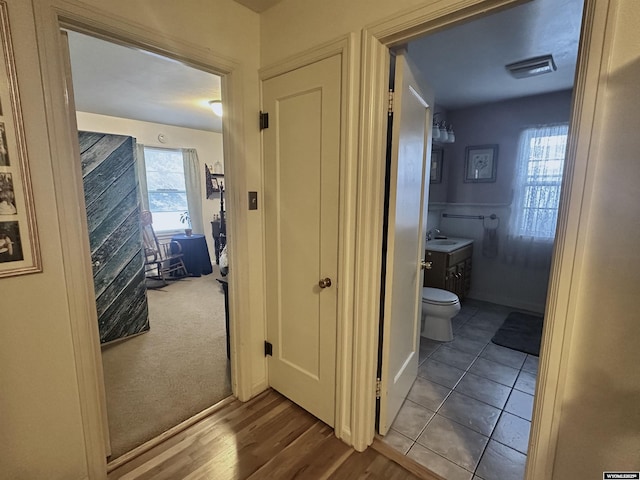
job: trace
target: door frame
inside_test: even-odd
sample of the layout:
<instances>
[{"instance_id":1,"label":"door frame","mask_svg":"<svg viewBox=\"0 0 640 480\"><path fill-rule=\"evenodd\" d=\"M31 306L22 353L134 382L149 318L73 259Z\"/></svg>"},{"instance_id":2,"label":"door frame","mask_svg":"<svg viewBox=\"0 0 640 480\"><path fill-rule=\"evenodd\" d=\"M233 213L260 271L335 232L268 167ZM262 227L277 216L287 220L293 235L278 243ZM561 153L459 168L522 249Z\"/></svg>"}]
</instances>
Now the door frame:
<instances>
[{"instance_id":1,"label":"door frame","mask_svg":"<svg viewBox=\"0 0 640 480\"><path fill-rule=\"evenodd\" d=\"M237 319L231 324L231 381L233 394L244 402L255 393L251 379L251 351L247 346L251 333L248 304L232 292L249 291L249 262L239 260L248 257L247 209L244 196L247 172L242 141L232 142L233 138L244 138L245 131L242 104L242 89L241 62L197 45L163 35L88 6L53 0L53 2L34 2L37 39L44 86L45 117L49 128L47 134L53 160L52 177L54 182L63 258L64 280L67 285L67 300L78 384L78 392L86 450L86 456L89 478L106 478L107 467L105 455L107 430L103 372L93 289L80 162L68 161L77 157L77 132L72 131L76 123L69 120L70 111L65 83L65 58L69 53L61 50L60 31L65 28L130 47L136 47L174 59L204 71L221 76L222 90L226 105L226 120L223 124L223 151L228 189L227 206L229 214L228 228L233 248L229 250L230 263L237 266L229 278L230 286L229 305L231 318Z\"/></svg>"},{"instance_id":2,"label":"door frame","mask_svg":"<svg viewBox=\"0 0 640 480\"><path fill-rule=\"evenodd\" d=\"M546 309L540 364L526 474L527 479L551 477L558 438L558 428L563 388L576 309L576 298L584 252L584 239L579 238L579 227L588 220L589 206L585 193L595 167L589 158L593 127L599 124L597 117L599 93L603 86L598 75L607 62L611 40L606 34L617 0L585 0L571 121L571 134L567 152L564 180ZM385 131L389 57L389 48L481 15L487 15L525 2L521 0L458 0L454 2L439 2L403 13L365 28L362 34L361 126L359 163L358 202L359 231L368 231L370 235L357 237L356 275L360 280L360 294L354 306L357 315L355 329L364 333L354 338L354 405L361 407L353 419L354 447L361 451L372 441L375 431L375 373L378 338L378 326L370 319L378 318L380 282L379 277L382 228L382 206L384 173L383 162L367 161L373 158L383 159Z\"/></svg>"},{"instance_id":3,"label":"door frame","mask_svg":"<svg viewBox=\"0 0 640 480\"><path fill-rule=\"evenodd\" d=\"M334 431L336 436L351 445L352 405L352 345L355 334L353 327L353 311L355 278L354 273L354 248L356 231L354 222L356 201L355 186L357 175L357 145L355 141L357 137L357 123L350 112L354 112L358 79L354 73L356 34L348 34L314 48L292 56L259 70L260 88L260 104L263 108L263 87L264 81L336 55L341 55L341 127L339 180L338 256L337 301L335 403ZM263 239L263 284L266 284L266 260L268 253L266 249L266 232L268 227L263 213ZM265 192L264 177L265 179L264 148L261 148L262 155L261 164L262 191ZM263 310L267 311L265 298ZM265 332L267 318L265 313Z\"/></svg>"}]
</instances>

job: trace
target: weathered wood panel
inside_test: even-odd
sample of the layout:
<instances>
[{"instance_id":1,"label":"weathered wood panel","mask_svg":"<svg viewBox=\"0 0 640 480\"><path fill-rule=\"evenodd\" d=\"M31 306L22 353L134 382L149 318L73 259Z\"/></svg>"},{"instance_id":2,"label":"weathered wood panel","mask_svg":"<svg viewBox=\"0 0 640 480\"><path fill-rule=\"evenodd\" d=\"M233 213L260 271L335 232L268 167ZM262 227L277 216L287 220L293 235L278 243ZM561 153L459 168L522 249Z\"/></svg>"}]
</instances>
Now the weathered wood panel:
<instances>
[{"instance_id":1,"label":"weathered wood panel","mask_svg":"<svg viewBox=\"0 0 640 480\"><path fill-rule=\"evenodd\" d=\"M130 137L89 132L79 132L79 140L89 235L92 259L100 339L104 343L146 331L149 327L139 215L140 211L138 189L134 159L134 140Z\"/></svg>"}]
</instances>

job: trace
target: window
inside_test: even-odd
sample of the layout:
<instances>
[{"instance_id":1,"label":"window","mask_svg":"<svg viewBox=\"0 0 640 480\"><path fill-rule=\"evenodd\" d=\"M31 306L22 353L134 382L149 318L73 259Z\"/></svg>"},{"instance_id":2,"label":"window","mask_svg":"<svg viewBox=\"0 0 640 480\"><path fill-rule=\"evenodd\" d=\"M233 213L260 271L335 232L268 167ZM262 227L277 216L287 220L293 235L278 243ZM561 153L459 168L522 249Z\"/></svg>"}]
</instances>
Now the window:
<instances>
[{"instance_id":1,"label":"window","mask_svg":"<svg viewBox=\"0 0 640 480\"><path fill-rule=\"evenodd\" d=\"M515 222L512 222L512 231L514 235L553 240L555 235L568 131L568 124L561 124L527 129L521 134L520 143L518 165L516 174L514 207Z\"/></svg>"},{"instance_id":2,"label":"window","mask_svg":"<svg viewBox=\"0 0 640 480\"><path fill-rule=\"evenodd\" d=\"M188 211L183 155L181 150L160 148L144 147L144 155L146 172L149 209L153 215L153 224L156 232L173 231L182 229L186 226L180 222L180 216L183 212Z\"/></svg>"}]
</instances>

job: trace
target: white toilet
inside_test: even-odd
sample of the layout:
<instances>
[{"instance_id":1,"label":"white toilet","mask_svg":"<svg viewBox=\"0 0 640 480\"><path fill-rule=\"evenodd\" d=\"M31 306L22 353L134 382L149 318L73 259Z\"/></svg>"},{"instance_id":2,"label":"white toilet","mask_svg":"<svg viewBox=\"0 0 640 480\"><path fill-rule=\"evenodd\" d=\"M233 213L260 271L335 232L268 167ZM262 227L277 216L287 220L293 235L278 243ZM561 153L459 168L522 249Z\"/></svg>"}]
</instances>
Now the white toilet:
<instances>
[{"instance_id":1,"label":"white toilet","mask_svg":"<svg viewBox=\"0 0 640 480\"><path fill-rule=\"evenodd\" d=\"M449 341L453 340L453 335L451 319L461 310L459 299L454 293L440 289L428 287L424 287L422 294L422 318L423 324L421 336L438 341Z\"/></svg>"}]
</instances>

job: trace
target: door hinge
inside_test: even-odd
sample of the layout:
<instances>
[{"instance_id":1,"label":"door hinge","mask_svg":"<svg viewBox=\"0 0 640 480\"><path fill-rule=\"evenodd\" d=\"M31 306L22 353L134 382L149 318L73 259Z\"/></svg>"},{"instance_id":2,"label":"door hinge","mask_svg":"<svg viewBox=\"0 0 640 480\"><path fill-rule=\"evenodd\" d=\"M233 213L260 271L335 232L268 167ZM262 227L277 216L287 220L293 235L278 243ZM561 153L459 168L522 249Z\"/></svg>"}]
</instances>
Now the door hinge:
<instances>
[{"instance_id":1,"label":"door hinge","mask_svg":"<svg viewBox=\"0 0 640 480\"><path fill-rule=\"evenodd\" d=\"M381 397L381 389L382 387L380 378L376 378L376 399L380 399Z\"/></svg>"},{"instance_id":2,"label":"door hinge","mask_svg":"<svg viewBox=\"0 0 640 480\"><path fill-rule=\"evenodd\" d=\"M260 130L268 129L269 125L269 114L265 112L260 112L259 116L259 120Z\"/></svg>"},{"instance_id":3,"label":"door hinge","mask_svg":"<svg viewBox=\"0 0 640 480\"><path fill-rule=\"evenodd\" d=\"M393 112L394 95L394 91L393 90L389 90L388 105L388 114L392 114Z\"/></svg>"},{"instance_id":4,"label":"door hinge","mask_svg":"<svg viewBox=\"0 0 640 480\"><path fill-rule=\"evenodd\" d=\"M264 344L264 355L267 356L272 356L273 351L273 347L271 343L267 341L265 341Z\"/></svg>"}]
</instances>

